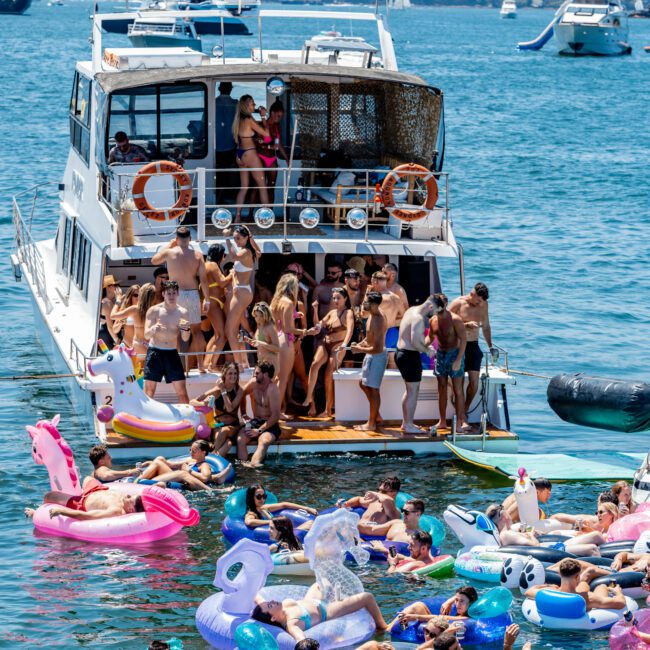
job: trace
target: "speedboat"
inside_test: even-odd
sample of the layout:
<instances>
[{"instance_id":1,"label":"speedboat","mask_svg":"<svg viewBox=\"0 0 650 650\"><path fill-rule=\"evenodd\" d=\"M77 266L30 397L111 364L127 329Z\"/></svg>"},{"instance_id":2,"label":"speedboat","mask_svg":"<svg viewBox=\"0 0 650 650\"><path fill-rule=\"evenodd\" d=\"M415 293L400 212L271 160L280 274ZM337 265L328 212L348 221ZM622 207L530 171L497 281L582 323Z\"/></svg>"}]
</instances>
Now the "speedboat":
<instances>
[{"instance_id":1,"label":"speedboat","mask_svg":"<svg viewBox=\"0 0 650 650\"><path fill-rule=\"evenodd\" d=\"M166 12L143 12L143 16L137 17L128 28L128 38L134 47L187 47L201 52L201 41L192 20L173 16Z\"/></svg>"},{"instance_id":2,"label":"speedboat","mask_svg":"<svg viewBox=\"0 0 650 650\"><path fill-rule=\"evenodd\" d=\"M190 228L193 248L206 254L210 245L224 242L223 232L242 208L250 209L249 226L262 253L256 264L256 283L272 288L289 263L299 263L319 282L332 258L354 269L361 264L393 262L399 269L399 280L413 305L448 286L466 289L463 250L455 236L448 202L450 177L443 167L445 149L444 98L442 91L416 75L400 71L386 17L372 12L263 9L249 21L257 37L228 36L214 56L187 48L110 47L103 41L105 21L137 19L140 14L96 14L93 18L92 58L76 62L70 106L70 148L63 177L50 198L42 186L13 197L16 246L12 261L15 277L25 282L33 302L38 335L55 371L71 375L65 386L79 413L85 415L114 458L143 458L184 453L187 442L144 442L119 432L106 411L137 377L130 374L121 384L91 370L99 356L116 354L97 346L104 278L108 276L124 287L153 281L152 257L182 223ZM506 390L515 383L503 350L500 364L486 354L477 395L467 409L474 431L456 436L451 398L443 407L450 429L411 434L399 432L404 384L398 370L388 368L381 384L383 429L380 433L353 429L368 418L368 405L359 385L362 371L358 363L334 369L335 420L295 418L282 423L282 437L270 446L270 454L451 454L443 442L450 439L465 449L516 453L519 437L511 431ZM279 130L288 160L277 160L277 181L264 206L257 197L245 205L236 203L238 173L217 163L220 138L231 138L231 125L224 121L215 98L225 86L234 98L249 93L260 106L280 101L287 108ZM432 424L439 416L437 380L427 359L415 418ZM107 163L118 131L125 131L153 163ZM189 369L186 384L191 399L212 388L220 374ZM169 403L178 401L171 385L159 384L155 399ZM195 10L193 19L220 21L228 12ZM282 34L305 30L302 44L289 50ZM43 228L42 210L49 216L52 233ZM184 19L188 13L171 9L169 18ZM275 29L265 33L269 21L279 22L284 30ZM323 24L336 26L329 34L317 34ZM251 369L242 372L241 384L250 379Z\"/></svg>"},{"instance_id":3,"label":"speedboat","mask_svg":"<svg viewBox=\"0 0 650 650\"><path fill-rule=\"evenodd\" d=\"M179 10L198 10L215 9L224 10L236 15L240 15L244 12L259 8L262 0L180 0L177 4Z\"/></svg>"},{"instance_id":4,"label":"speedboat","mask_svg":"<svg viewBox=\"0 0 650 650\"><path fill-rule=\"evenodd\" d=\"M500 14L501 18L508 19L513 19L517 17L517 8L515 0L503 0L500 10Z\"/></svg>"},{"instance_id":5,"label":"speedboat","mask_svg":"<svg viewBox=\"0 0 650 650\"><path fill-rule=\"evenodd\" d=\"M586 2L573 2L565 3L563 10L558 17L554 30L556 43L560 54L569 55L599 55L606 56L630 54L631 48L628 42L629 32L627 11L619 0L606 0L598 1L590 0Z\"/></svg>"}]
</instances>

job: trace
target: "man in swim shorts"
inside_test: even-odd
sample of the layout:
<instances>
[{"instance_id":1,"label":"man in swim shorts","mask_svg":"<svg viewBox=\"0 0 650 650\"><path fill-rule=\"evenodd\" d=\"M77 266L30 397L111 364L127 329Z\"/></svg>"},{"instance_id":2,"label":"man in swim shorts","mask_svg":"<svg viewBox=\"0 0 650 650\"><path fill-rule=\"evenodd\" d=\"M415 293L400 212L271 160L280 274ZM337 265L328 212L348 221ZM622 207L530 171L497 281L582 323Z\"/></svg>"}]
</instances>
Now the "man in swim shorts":
<instances>
[{"instance_id":1,"label":"man in swim shorts","mask_svg":"<svg viewBox=\"0 0 650 650\"><path fill-rule=\"evenodd\" d=\"M205 350L205 341L201 331L201 319L202 311L207 313L209 306L209 292L208 279L203 256L200 250L194 250L191 246L191 232L186 226L181 226L176 229L176 237L169 243L160 248L152 258L152 265L166 264L170 279L178 284L179 289L178 304L187 311L192 337L189 349L197 355L197 366L200 372L204 372L204 357L200 353ZM204 299L202 306L199 296L199 283Z\"/></svg>"},{"instance_id":2,"label":"man in swim shorts","mask_svg":"<svg viewBox=\"0 0 650 650\"><path fill-rule=\"evenodd\" d=\"M124 478L137 476L141 473L140 469L135 468L127 470L116 470L112 469L112 459L110 454L105 445L94 445L89 452L89 458L94 468L92 476L101 483L109 483Z\"/></svg>"},{"instance_id":3,"label":"man in swim shorts","mask_svg":"<svg viewBox=\"0 0 650 650\"><path fill-rule=\"evenodd\" d=\"M401 322L397 344L397 351L395 355L396 364L405 383L406 389L402 399L402 407L403 419L400 431L407 434L422 433L424 430L414 424L414 419L422 376L422 360L420 354L423 353L432 358L434 351L427 343L425 336L425 329L434 309L434 297L430 296L423 304L407 309Z\"/></svg>"},{"instance_id":4,"label":"man in swim shorts","mask_svg":"<svg viewBox=\"0 0 650 650\"><path fill-rule=\"evenodd\" d=\"M466 344L466 338L465 327L461 318L447 310L447 297L443 294L435 294L433 298L434 314L430 319L428 340L433 344L437 339L438 345L435 363L435 373L437 380L439 403L439 421L432 427L432 432L440 428L446 428L446 415L448 400L448 379L451 378L454 397L454 404L457 418L458 432L463 433L471 432L472 428L467 422L466 417L463 389L464 375L463 360Z\"/></svg>"},{"instance_id":5,"label":"man in swim shorts","mask_svg":"<svg viewBox=\"0 0 650 650\"><path fill-rule=\"evenodd\" d=\"M427 533L421 530L417 530L410 534L409 547L409 556L397 553L393 556L390 552L390 545L384 546L381 542L376 540L371 543L374 550L386 555L389 567L387 573L406 573L423 567L433 562L434 558L431 555L432 537Z\"/></svg>"},{"instance_id":6,"label":"man in swim shorts","mask_svg":"<svg viewBox=\"0 0 650 650\"><path fill-rule=\"evenodd\" d=\"M51 508L49 512L50 518L61 515L77 519L88 520L105 518L138 512L145 512L141 497L136 497L130 494L111 490L96 479L88 476L84 481L81 495L71 495L57 491L47 492L44 498L44 504L54 504L58 507ZM27 517L32 517L36 510L26 507L25 512Z\"/></svg>"},{"instance_id":7,"label":"man in swim shorts","mask_svg":"<svg viewBox=\"0 0 650 650\"><path fill-rule=\"evenodd\" d=\"M385 537L387 541L409 542L413 533L419 529L419 522L425 508L423 500L418 499L411 499L405 503L401 510L403 518L390 521L384 524L375 524L371 522L359 522L358 526L360 534L381 537Z\"/></svg>"},{"instance_id":8,"label":"man in swim shorts","mask_svg":"<svg viewBox=\"0 0 650 650\"><path fill-rule=\"evenodd\" d=\"M172 280L163 284L163 294L164 302L153 306L147 311L145 325L145 339L150 340L144 367L145 392L149 398L154 398L157 386L164 378L167 383L172 383L180 403L189 404L189 399L186 387L184 368L176 347L179 331L182 340L188 341L190 336L190 328L187 322L187 310L177 305L178 289L178 284Z\"/></svg>"},{"instance_id":9,"label":"man in swim shorts","mask_svg":"<svg viewBox=\"0 0 650 650\"><path fill-rule=\"evenodd\" d=\"M604 584L599 585L591 592L589 582L580 579L584 569L580 562L573 558L565 558L559 563L558 568L561 580L560 586L545 584L532 587L526 591L525 596L533 600L540 590L555 590L569 594L578 594L585 600L587 611L594 609L610 609L619 610L626 607L626 600L619 585L611 586Z\"/></svg>"},{"instance_id":10,"label":"man in swim shorts","mask_svg":"<svg viewBox=\"0 0 650 650\"><path fill-rule=\"evenodd\" d=\"M358 343L351 344L350 348L353 353L365 353L362 368L360 386L369 401L369 416L367 422L353 428L363 431L376 431L381 421L380 414L380 388L387 363L387 355L384 345L386 333L386 319L379 309L383 299L380 293L372 291L367 293L362 306L369 315L366 327L366 334L364 339Z\"/></svg>"},{"instance_id":11,"label":"man in swim shorts","mask_svg":"<svg viewBox=\"0 0 650 650\"><path fill-rule=\"evenodd\" d=\"M281 398L278 386L273 381L275 370L274 365L267 361L261 361L256 364L253 377L244 388L241 408L242 412L246 413L246 399L251 397L253 417L239 432L237 440L237 451L239 460L245 465L256 468L262 466L267 453L268 447L279 439L282 433L279 424L281 413ZM257 448L248 464L248 446L253 440L257 440Z\"/></svg>"},{"instance_id":12,"label":"man in swim shorts","mask_svg":"<svg viewBox=\"0 0 650 650\"><path fill-rule=\"evenodd\" d=\"M468 384L465 399L466 408L470 409L478 388L479 379L483 354L478 343L479 335L482 328L484 338L492 353L493 347L489 317L488 304L489 292L487 287L484 283L478 282L468 295L459 297L452 302L449 308L450 312L461 317L466 329L466 345L464 365L468 375Z\"/></svg>"},{"instance_id":13,"label":"man in swim shorts","mask_svg":"<svg viewBox=\"0 0 650 650\"><path fill-rule=\"evenodd\" d=\"M345 508L352 508L361 507L366 509L361 516L361 522L374 525L383 524L400 518L400 512L395 503L396 497L401 487L401 482L399 478L395 476L389 476L382 480L377 491L368 491L362 496L358 496L337 502L337 506Z\"/></svg>"}]
</instances>

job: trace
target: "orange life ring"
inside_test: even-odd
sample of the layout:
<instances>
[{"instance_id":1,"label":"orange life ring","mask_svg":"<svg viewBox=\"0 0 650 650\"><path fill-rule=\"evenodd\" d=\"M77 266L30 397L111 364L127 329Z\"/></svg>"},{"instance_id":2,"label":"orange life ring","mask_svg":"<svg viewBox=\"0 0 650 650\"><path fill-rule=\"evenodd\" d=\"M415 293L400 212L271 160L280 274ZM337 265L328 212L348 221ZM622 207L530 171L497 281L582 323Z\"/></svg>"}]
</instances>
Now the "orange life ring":
<instances>
[{"instance_id":1,"label":"orange life ring","mask_svg":"<svg viewBox=\"0 0 650 650\"><path fill-rule=\"evenodd\" d=\"M136 207L146 218L156 221L162 221L180 219L187 211L191 202L193 191L192 179L182 166L170 161L154 161L145 165L138 171L132 187L132 196ZM157 174L173 174L180 191L178 199L173 207L164 209L154 208L147 200L144 191L147 183L151 177Z\"/></svg>"},{"instance_id":2,"label":"orange life ring","mask_svg":"<svg viewBox=\"0 0 650 650\"><path fill-rule=\"evenodd\" d=\"M420 165L411 163L398 166L388 173L384 179L381 188L381 199L384 206L388 212L397 218L403 221L410 222L415 221L424 217L434 208L439 195L438 186L433 172ZM407 208L395 208L395 203L393 195L395 184L407 174L410 176L417 176L423 179L427 190L427 196L424 205L420 208L411 209Z\"/></svg>"}]
</instances>

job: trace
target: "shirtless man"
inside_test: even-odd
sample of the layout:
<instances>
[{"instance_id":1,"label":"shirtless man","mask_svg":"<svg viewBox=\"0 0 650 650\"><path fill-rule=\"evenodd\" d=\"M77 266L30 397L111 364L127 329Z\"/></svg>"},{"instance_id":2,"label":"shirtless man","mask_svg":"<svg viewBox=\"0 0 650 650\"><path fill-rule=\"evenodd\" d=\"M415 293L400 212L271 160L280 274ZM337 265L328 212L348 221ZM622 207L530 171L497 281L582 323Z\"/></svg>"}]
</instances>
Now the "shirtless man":
<instances>
[{"instance_id":1,"label":"shirtless man","mask_svg":"<svg viewBox=\"0 0 650 650\"><path fill-rule=\"evenodd\" d=\"M139 512L145 512L141 497L116 491L111 491L109 487L102 485L96 478L86 477L83 483L82 494L77 496L70 495L59 491L47 492L44 498L44 504L56 504L49 511L50 518L61 515L83 520L91 520L117 516ZM32 517L35 511L31 508L25 508L25 516Z\"/></svg>"},{"instance_id":2,"label":"shirtless man","mask_svg":"<svg viewBox=\"0 0 650 650\"><path fill-rule=\"evenodd\" d=\"M153 304L159 304L163 302L162 291L162 285L170 279L166 267L160 266L155 269L153 275L154 281L155 295L155 299Z\"/></svg>"},{"instance_id":3,"label":"shirtless man","mask_svg":"<svg viewBox=\"0 0 650 650\"><path fill-rule=\"evenodd\" d=\"M423 304L407 309L400 324L397 351L395 355L396 364L405 383L405 392L402 399L402 407L403 419L400 431L407 434L422 433L423 429L415 425L413 421L417 405L422 374L422 362L420 354L424 353L431 357L436 353L427 343L425 336L425 328L434 310L434 296L430 296Z\"/></svg>"},{"instance_id":4,"label":"shirtless man","mask_svg":"<svg viewBox=\"0 0 650 650\"><path fill-rule=\"evenodd\" d=\"M439 399L439 421L432 428L432 433L439 428L446 428L446 421L448 378L451 378L454 395L454 402L458 426L457 431L463 433L472 432L472 427L467 423L463 391L464 373L463 362L466 345L466 331L462 319L457 315L447 310L447 297L443 294L434 294L434 314L430 320L428 341L432 344L437 338L438 346L436 354L435 373L437 380Z\"/></svg>"},{"instance_id":5,"label":"shirtless man","mask_svg":"<svg viewBox=\"0 0 650 650\"><path fill-rule=\"evenodd\" d=\"M188 228L184 226L179 226L176 231L176 237L169 243L163 246L152 258L152 264L166 264L170 279L178 283L179 288L178 305L187 310L192 336L190 348L192 352L199 353L205 351L205 339L201 331L201 319L202 311L206 314L210 306L208 280L203 256L200 251L190 247L191 239L191 234ZM197 358L197 366L200 373L204 373L204 356L200 353ZM200 284L204 299L201 306L198 289Z\"/></svg>"},{"instance_id":6,"label":"shirtless man","mask_svg":"<svg viewBox=\"0 0 650 650\"><path fill-rule=\"evenodd\" d=\"M380 308L380 310L386 319L387 325L387 329L385 343L386 348L393 349L397 346L399 335L399 327L405 310L401 298L387 288L387 275L382 271L376 271L372 275L368 292L375 291L381 294L383 299ZM388 368L395 368L395 352L389 352L388 359Z\"/></svg>"},{"instance_id":7,"label":"shirtless man","mask_svg":"<svg viewBox=\"0 0 650 650\"><path fill-rule=\"evenodd\" d=\"M366 492L364 496L359 496L337 502L337 506L345 508L352 508L361 507L366 509L361 517L361 523L368 523L374 525L386 523L400 518L400 512L395 503L395 499L401 487L401 480L397 477L392 476L384 478L376 492L372 491Z\"/></svg>"},{"instance_id":8,"label":"shirtless man","mask_svg":"<svg viewBox=\"0 0 650 650\"><path fill-rule=\"evenodd\" d=\"M387 289L398 296L402 302L404 310L408 310L409 306L408 298L405 289L397 282L398 272L398 268L395 264L388 262L383 266L382 271L387 275Z\"/></svg>"},{"instance_id":9,"label":"shirtless man","mask_svg":"<svg viewBox=\"0 0 650 650\"><path fill-rule=\"evenodd\" d=\"M376 539L371 543L372 549L387 556L388 567L387 574L411 572L432 563L435 559L431 556L432 538L428 533L420 530L415 530L410 536L408 544L409 552L408 556L398 553L393 556L389 553L389 548Z\"/></svg>"},{"instance_id":10,"label":"shirtless man","mask_svg":"<svg viewBox=\"0 0 650 650\"><path fill-rule=\"evenodd\" d=\"M163 284L163 303L153 306L147 311L145 323L145 338L149 343L144 369L145 391L148 397L153 399L159 382L164 378L167 383L172 383L180 403L189 404L189 398L187 393L184 369L180 357L176 348L179 331L182 340L188 342L190 335L190 329L187 319L187 310L177 305L178 291L178 284L174 281L169 281Z\"/></svg>"},{"instance_id":11,"label":"shirtless man","mask_svg":"<svg viewBox=\"0 0 650 650\"><path fill-rule=\"evenodd\" d=\"M465 404L468 409L472 407L472 402L477 392L483 354L478 343L480 330L482 329L484 338L491 352L493 347L488 309L488 303L489 293L486 285L478 282L467 296L461 296L453 301L449 307L449 311L460 316L465 325L467 336L467 341L465 353L464 366L468 374L468 384L466 393Z\"/></svg>"},{"instance_id":12,"label":"shirtless man","mask_svg":"<svg viewBox=\"0 0 650 650\"><path fill-rule=\"evenodd\" d=\"M116 470L112 469L112 459L110 454L105 445L94 445L89 452L89 458L94 468L92 476L102 483L106 483L118 480L123 478L139 476L141 470L136 468L127 470Z\"/></svg>"},{"instance_id":13,"label":"shirtless man","mask_svg":"<svg viewBox=\"0 0 650 650\"><path fill-rule=\"evenodd\" d=\"M538 503L545 504L549 501L552 489L552 484L547 478L540 477L532 481L536 489ZM513 493L511 494L501 503L514 523L521 522L516 499ZM540 509L540 519L543 518L544 512Z\"/></svg>"},{"instance_id":14,"label":"shirtless man","mask_svg":"<svg viewBox=\"0 0 650 650\"><path fill-rule=\"evenodd\" d=\"M405 503L402 509L403 519L397 519L389 521L383 524L374 524L371 522L365 522L360 521L358 526L360 534L376 536L383 536L389 541L409 542L413 533L419 529L419 522L425 508L423 500L418 499L411 499Z\"/></svg>"},{"instance_id":15,"label":"shirtless man","mask_svg":"<svg viewBox=\"0 0 650 650\"><path fill-rule=\"evenodd\" d=\"M248 382L243 391L242 412L246 412L246 398L250 397L252 404L253 418L240 430L237 440L237 447L238 457L245 465L255 468L262 467L269 446L280 438L281 434L279 423L281 412L281 398L278 386L273 380L275 373L275 367L267 361L260 361L255 367L253 378ZM247 446L251 441L257 439L257 447L249 464Z\"/></svg>"},{"instance_id":16,"label":"shirtless man","mask_svg":"<svg viewBox=\"0 0 650 650\"><path fill-rule=\"evenodd\" d=\"M333 309L332 298L332 289L342 287L341 278L343 273L343 269L340 263L333 262L327 265L326 274L325 278L318 284L314 290L312 297L313 322L317 323L321 321L327 313Z\"/></svg>"},{"instance_id":17,"label":"shirtless man","mask_svg":"<svg viewBox=\"0 0 650 650\"><path fill-rule=\"evenodd\" d=\"M594 609L607 609L620 610L626 607L626 600L619 585L611 586L604 584L599 585L591 592L589 582L582 580L583 568L580 562L573 558L565 558L558 565L561 581L560 586L544 584L532 587L526 591L525 596L534 599L540 590L556 590L564 593L580 595L585 601L587 611Z\"/></svg>"},{"instance_id":18,"label":"shirtless man","mask_svg":"<svg viewBox=\"0 0 650 650\"><path fill-rule=\"evenodd\" d=\"M366 325L366 334L364 339L358 343L351 344L350 348L353 353L365 353L362 368L360 386L369 401L369 416L366 424L354 426L355 429L365 431L376 431L381 421L380 414L380 388L387 363L387 355L384 344L386 336L386 319L379 309L383 299L382 294L372 291L367 293L362 306L369 315Z\"/></svg>"}]
</instances>

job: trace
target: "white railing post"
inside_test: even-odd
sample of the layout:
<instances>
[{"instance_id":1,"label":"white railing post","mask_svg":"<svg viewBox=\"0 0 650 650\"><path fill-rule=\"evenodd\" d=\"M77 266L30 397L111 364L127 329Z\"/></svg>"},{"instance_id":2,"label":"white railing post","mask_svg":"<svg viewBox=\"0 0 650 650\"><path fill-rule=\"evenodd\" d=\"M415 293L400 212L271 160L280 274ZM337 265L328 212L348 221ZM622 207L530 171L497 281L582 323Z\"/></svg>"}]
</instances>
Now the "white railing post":
<instances>
[{"instance_id":1,"label":"white railing post","mask_svg":"<svg viewBox=\"0 0 650 650\"><path fill-rule=\"evenodd\" d=\"M205 191L206 187L205 176L206 169L202 167L196 169L197 175L197 227L198 233L197 235L198 241L205 241L205 205L206 207Z\"/></svg>"}]
</instances>

